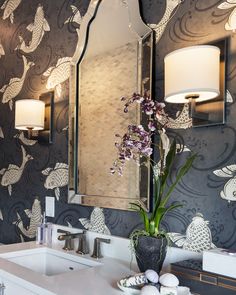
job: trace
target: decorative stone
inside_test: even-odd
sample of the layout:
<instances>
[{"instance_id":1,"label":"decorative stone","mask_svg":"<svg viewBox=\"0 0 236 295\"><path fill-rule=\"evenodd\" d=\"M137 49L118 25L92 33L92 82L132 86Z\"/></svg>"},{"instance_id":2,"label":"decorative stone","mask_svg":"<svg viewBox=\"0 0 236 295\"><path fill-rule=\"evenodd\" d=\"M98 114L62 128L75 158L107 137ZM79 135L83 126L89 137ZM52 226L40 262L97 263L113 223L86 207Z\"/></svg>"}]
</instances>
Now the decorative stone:
<instances>
[{"instance_id":1,"label":"decorative stone","mask_svg":"<svg viewBox=\"0 0 236 295\"><path fill-rule=\"evenodd\" d=\"M141 290L141 291L140 295L160 295L160 293L156 287L155 286L148 285L144 286Z\"/></svg>"},{"instance_id":2,"label":"decorative stone","mask_svg":"<svg viewBox=\"0 0 236 295\"><path fill-rule=\"evenodd\" d=\"M179 285L179 281L177 277L174 275L170 273L167 273L160 276L159 281L162 286L169 287L177 287Z\"/></svg>"},{"instance_id":3,"label":"decorative stone","mask_svg":"<svg viewBox=\"0 0 236 295\"><path fill-rule=\"evenodd\" d=\"M146 279L147 277L148 281L152 282L153 283L158 283L159 277L159 276L156 271L149 269L145 271Z\"/></svg>"},{"instance_id":4,"label":"decorative stone","mask_svg":"<svg viewBox=\"0 0 236 295\"><path fill-rule=\"evenodd\" d=\"M190 289L187 287L181 287L183 286L179 287L181 286L177 287L177 294L180 295L190 295L191 293L190 294Z\"/></svg>"},{"instance_id":5,"label":"decorative stone","mask_svg":"<svg viewBox=\"0 0 236 295\"><path fill-rule=\"evenodd\" d=\"M167 287L161 286L160 290L160 294L163 295L171 295L169 294L173 295L177 295L178 294L177 289L176 287Z\"/></svg>"}]
</instances>

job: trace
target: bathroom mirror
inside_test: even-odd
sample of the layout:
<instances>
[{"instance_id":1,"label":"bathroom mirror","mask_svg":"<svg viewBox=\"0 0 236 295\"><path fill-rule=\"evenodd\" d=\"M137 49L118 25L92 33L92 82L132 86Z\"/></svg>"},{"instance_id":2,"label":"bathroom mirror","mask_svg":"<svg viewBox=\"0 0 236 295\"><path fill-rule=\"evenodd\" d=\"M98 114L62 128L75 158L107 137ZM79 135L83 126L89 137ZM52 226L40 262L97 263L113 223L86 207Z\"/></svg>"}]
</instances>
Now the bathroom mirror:
<instances>
[{"instance_id":1,"label":"bathroom mirror","mask_svg":"<svg viewBox=\"0 0 236 295\"><path fill-rule=\"evenodd\" d=\"M69 202L93 206L121 209L129 209L129 202L138 201L148 212L150 203L149 192L150 175L148 168L141 168L131 161L126 166L123 177L110 174L110 169L117 156L117 151L115 144L117 139L116 134L124 134L129 124L140 124L142 117L139 107L135 105L128 113L124 113L124 103L120 99L124 96L131 96L134 92L141 93L145 90L151 91L151 75L153 34L151 29L144 24L140 16L138 0L103 0L101 1L91 1L88 10L81 24L76 57L71 71L70 100L71 113L70 118L70 185Z\"/></svg>"}]
</instances>

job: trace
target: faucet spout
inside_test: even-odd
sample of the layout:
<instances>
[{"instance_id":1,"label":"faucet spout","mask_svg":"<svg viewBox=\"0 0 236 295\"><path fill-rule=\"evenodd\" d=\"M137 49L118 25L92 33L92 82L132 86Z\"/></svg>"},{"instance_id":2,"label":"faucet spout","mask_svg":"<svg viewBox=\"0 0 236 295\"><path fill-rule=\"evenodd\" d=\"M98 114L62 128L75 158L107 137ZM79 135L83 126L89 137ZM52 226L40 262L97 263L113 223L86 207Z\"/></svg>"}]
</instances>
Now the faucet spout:
<instances>
[{"instance_id":1,"label":"faucet spout","mask_svg":"<svg viewBox=\"0 0 236 295\"><path fill-rule=\"evenodd\" d=\"M79 241L78 250L75 252L81 255L84 255L89 253L89 251L86 239L86 234L84 233L79 236Z\"/></svg>"},{"instance_id":2,"label":"faucet spout","mask_svg":"<svg viewBox=\"0 0 236 295\"><path fill-rule=\"evenodd\" d=\"M58 238L58 240L62 241L64 240L73 239L81 235L83 235L83 233L67 233L63 235L59 235Z\"/></svg>"}]
</instances>

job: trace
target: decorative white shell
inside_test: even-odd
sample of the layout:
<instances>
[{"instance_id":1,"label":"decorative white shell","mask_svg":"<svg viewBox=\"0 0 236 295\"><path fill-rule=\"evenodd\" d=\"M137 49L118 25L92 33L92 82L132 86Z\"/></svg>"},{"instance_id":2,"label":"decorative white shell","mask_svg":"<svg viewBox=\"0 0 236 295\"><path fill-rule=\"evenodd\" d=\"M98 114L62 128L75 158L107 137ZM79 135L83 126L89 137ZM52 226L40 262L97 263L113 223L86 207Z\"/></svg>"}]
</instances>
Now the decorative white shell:
<instances>
[{"instance_id":1,"label":"decorative white shell","mask_svg":"<svg viewBox=\"0 0 236 295\"><path fill-rule=\"evenodd\" d=\"M159 279L160 284L166 287L177 287L179 285L179 281L177 277L174 275L170 273L166 273L162 275L161 275Z\"/></svg>"},{"instance_id":2,"label":"decorative white shell","mask_svg":"<svg viewBox=\"0 0 236 295\"><path fill-rule=\"evenodd\" d=\"M156 287L155 286L148 285L144 286L141 290L141 291L140 295L160 295L160 293Z\"/></svg>"},{"instance_id":3,"label":"decorative white shell","mask_svg":"<svg viewBox=\"0 0 236 295\"><path fill-rule=\"evenodd\" d=\"M123 285L126 287L129 287L136 286L144 284L148 282L146 277L144 273L139 273L137 274L124 279L123 281Z\"/></svg>"},{"instance_id":4,"label":"decorative white shell","mask_svg":"<svg viewBox=\"0 0 236 295\"><path fill-rule=\"evenodd\" d=\"M159 275L153 270L149 269L145 271L146 278L151 282L154 283L158 283L159 277Z\"/></svg>"}]
</instances>

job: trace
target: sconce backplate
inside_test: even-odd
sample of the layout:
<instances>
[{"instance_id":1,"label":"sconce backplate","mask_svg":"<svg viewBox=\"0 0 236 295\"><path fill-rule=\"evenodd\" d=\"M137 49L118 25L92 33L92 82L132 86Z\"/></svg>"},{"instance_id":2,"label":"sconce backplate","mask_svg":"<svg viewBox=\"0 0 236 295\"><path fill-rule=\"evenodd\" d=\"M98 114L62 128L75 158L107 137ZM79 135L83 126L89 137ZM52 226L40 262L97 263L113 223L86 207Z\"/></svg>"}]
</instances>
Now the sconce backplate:
<instances>
[{"instance_id":1,"label":"sconce backplate","mask_svg":"<svg viewBox=\"0 0 236 295\"><path fill-rule=\"evenodd\" d=\"M45 102L45 119L44 130L38 131L38 142L44 144L52 144L53 142L53 123L54 103L54 91L49 91L51 92L42 93L39 97L39 99Z\"/></svg>"},{"instance_id":2,"label":"sconce backplate","mask_svg":"<svg viewBox=\"0 0 236 295\"><path fill-rule=\"evenodd\" d=\"M226 90L226 71L227 51L227 47L228 39L227 38L209 43L208 44L216 46L220 48L220 95L214 99L202 102L196 102L195 107L195 111L194 109L195 114L192 118L192 123L193 127L197 127L214 125L223 124L225 123L225 112Z\"/></svg>"}]
</instances>

